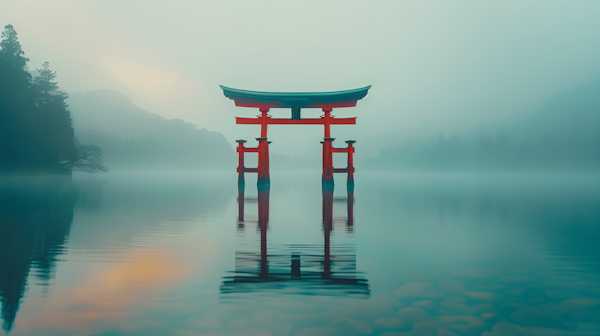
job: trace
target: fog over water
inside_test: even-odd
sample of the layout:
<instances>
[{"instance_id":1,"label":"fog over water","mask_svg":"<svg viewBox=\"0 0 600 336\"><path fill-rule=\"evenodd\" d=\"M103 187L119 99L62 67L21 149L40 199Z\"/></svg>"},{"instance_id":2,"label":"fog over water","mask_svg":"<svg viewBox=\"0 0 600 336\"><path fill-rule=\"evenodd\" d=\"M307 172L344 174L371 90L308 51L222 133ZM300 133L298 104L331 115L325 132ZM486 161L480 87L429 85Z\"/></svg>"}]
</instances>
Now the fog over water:
<instances>
[{"instance_id":1,"label":"fog over water","mask_svg":"<svg viewBox=\"0 0 600 336\"><path fill-rule=\"evenodd\" d=\"M595 0L467 1L248 0L196 1L0 0L0 187L0 336L599 336L600 330L600 2ZM356 107L327 109L272 108L268 113L280 123L299 123L298 118L331 118L357 117L356 125L333 125L326 138L322 125L270 125L265 139L258 125L236 125L235 117L257 117L259 109L234 106L251 95L218 87L275 92L325 92L358 89L344 94L312 96L301 103L329 104L341 97L362 97ZM281 100L299 102L298 95Z\"/></svg>"},{"instance_id":2,"label":"fog over water","mask_svg":"<svg viewBox=\"0 0 600 336\"><path fill-rule=\"evenodd\" d=\"M515 123L535 112L555 95L600 77L600 26L596 23L600 5L595 1L514 1L492 2L458 1L289 1L181 1L171 2L145 1L63 1L59 3L8 0L0 2L0 22L14 24L32 65L48 61L58 73L60 87L69 92L85 92L100 89L112 89L126 94L140 107L169 119L180 118L209 130L223 133L229 141L239 138L254 139L258 131L255 127L235 126L233 116L254 116L256 111L236 107L221 94L218 84L244 89L272 91L333 91L373 85L370 96L355 108L336 111L337 116L358 116L358 126L335 126L333 136L339 139L357 139L365 150L357 152L358 158L377 157L379 150L407 137L437 138L439 131L451 136L473 131L479 134L491 127L496 138L499 125ZM318 156L318 141L323 135L319 127L272 127L273 152L295 157L310 153ZM377 137L390 131L397 131L392 139ZM290 112L273 110L273 116ZM291 139L288 132L299 134ZM319 111L305 113L319 115Z\"/></svg>"}]
</instances>

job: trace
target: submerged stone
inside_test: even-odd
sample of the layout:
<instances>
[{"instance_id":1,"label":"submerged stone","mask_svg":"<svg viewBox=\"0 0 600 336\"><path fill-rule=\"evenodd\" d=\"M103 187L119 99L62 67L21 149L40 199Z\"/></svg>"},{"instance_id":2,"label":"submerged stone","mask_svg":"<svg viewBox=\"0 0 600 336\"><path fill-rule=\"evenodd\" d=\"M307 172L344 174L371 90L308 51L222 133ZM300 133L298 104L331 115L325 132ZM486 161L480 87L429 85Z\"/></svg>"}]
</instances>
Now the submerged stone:
<instances>
[{"instance_id":1,"label":"submerged stone","mask_svg":"<svg viewBox=\"0 0 600 336\"><path fill-rule=\"evenodd\" d=\"M330 327L313 327L309 328L306 328L299 331L294 335L296 336L327 336L340 335L338 331L334 328Z\"/></svg>"},{"instance_id":2,"label":"submerged stone","mask_svg":"<svg viewBox=\"0 0 600 336\"><path fill-rule=\"evenodd\" d=\"M538 279L534 277L526 275L518 274L520 275L512 275L500 277L498 280L499 282L510 283L528 283L537 281Z\"/></svg>"},{"instance_id":3,"label":"submerged stone","mask_svg":"<svg viewBox=\"0 0 600 336\"><path fill-rule=\"evenodd\" d=\"M470 324L474 323L481 322L481 321L478 317L470 315L460 315L458 316L443 316L439 317L439 321L443 324L445 325L454 324Z\"/></svg>"},{"instance_id":4,"label":"submerged stone","mask_svg":"<svg viewBox=\"0 0 600 336\"><path fill-rule=\"evenodd\" d=\"M492 331L483 333L482 336L528 336L530 335L529 331L525 328L514 324L506 323L499 323L494 325Z\"/></svg>"},{"instance_id":5,"label":"submerged stone","mask_svg":"<svg viewBox=\"0 0 600 336\"><path fill-rule=\"evenodd\" d=\"M431 320L433 321L424 321L416 323L413 328L413 331L418 332L422 332L426 333L433 334L437 333L438 330L442 329L441 323L439 321L435 321Z\"/></svg>"},{"instance_id":6,"label":"submerged stone","mask_svg":"<svg viewBox=\"0 0 600 336\"><path fill-rule=\"evenodd\" d=\"M560 314L571 313L576 311L593 307L600 305L600 300L591 298L579 298L575 299L572 299L559 302L550 303L538 306L537 309L553 313Z\"/></svg>"},{"instance_id":7,"label":"submerged stone","mask_svg":"<svg viewBox=\"0 0 600 336\"><path fill-rule=\"evenodd\" d=\"M240 336L273 336L273 334L271 331L264 329L249 329L251 330L247 330L241 333ZM210 336L205 334L205 335L202 336Z\"/></svg>"},{"instance_id":8,"label":"submerged stone","mask_svg":"<svg viewBox=\"0 0 600 336\"><path fill-rule=\"evenodd\" d=\"M459 304L451 302L443 302L439 305L446 309L451 310L458 313L463 314L470 315L472 310L470 306L462 304Z\"/></svg>"},{"instance_id":9,"label":"submerged stone","mask_svg":"<svg viewBox=\"0 0 600 336\"><path fill-rule=\"evenodd\" d=\"M548 279L543 281L542 284L545 288L552 288L567 289L576 290L581 289L581 286L575 283L566 281L556 280L552 280Z\"/></svg>"},{"instance_id":10,"label":"submerged stone","mask_svg":"<svg viewBox=\"0 0 600 336\"><path fill-rule=\"evenodd\" d=\"M297 315L281 315L276 318L278 322L285 323L290 323L296 326L311 325L321 325L325 324L325 318L318 314L301 314Z\"/></svg>"},{"instance_id":11,"label":"submerged stone","mask_svg":"<svg viewBox=\"0 0 600 336\"><path fill-rule=\"evenodd\" d=\"M389 318L380 318L375 321L375 326L382 329L389 330L393 330L404 329L406 328L406 324L405 324L397 318L393 317Z\"/></svg>"},{"instance_id":12,"label":"submerged stone","mask_svg":"<svg viewBox=\"0 0 600 336\"><path fill-rule=\"evenodd\" d=\"M461 270L463 271L454 271L453 274L454 276L461 277L473 278L482 279L491 279L493 278L489 275L480 272L465 270Z\"/></svg>"},{"instance_id":13,"label":"submerged stone","mask_svg":"<svg viewBox=\"0 0 600 336\"><path fill-rule=\"evenodd\" d=\"M464 295L475 300L485 302L497 302L502 300L503 296L497 293L493 292L469 291L463 292L463 296Z\"/></svg>"},{"instance_id":14,"label":"submerged stone","mask_svg":"<svg viewBox=\"0 0 600 336\"><path fill-rule=\"evenodd\" d=\"M397 299L408 298L422 298L431 299L442 298L444 295L444 293L436 288L432 283L428 282L414 282L405 284L399 288L393 293L393 297Z\"/></svg>"},{"instance_id":15,"label":"submerged stone","mask_svg":"<svg viewBox=\"0 0 600 336\"><path fill-rule=\"evenodd\" d=\"M509 319L515 322L520 325L529 326L558 326L561 324L561 320L558 314L539 309L535 308L526 308L516 311L509 315Z\"/></svg>"},{"instance_id":16,"label":"submerged stone","mask_svg":"<svg viewBox=\"0 0 600 336\"><path fill-rule=\"evenodd\" d=\"M600 294L600 287L594 287L592 288L588 288L587 290L591 293L596 294Z\"/></svg>"},{"instance_id":17,"label":"submerged stone","mask_svg":"<svg viewBox=\"0 0 600 336\"><path fill-rule=\"evenodd\" d=\"M369 335L373 334L373 330L368 323L351 318L347 317L343 317L330 322L327 326L335 328L339 331L344 335L354 336L355 335Z\"/></svg>"},{"instance_id":18,"label":"submerged stone","mask_svg":"<svg viewBox=\"0 0 600 336\"><path fill-rule=\"evenodd\" d=\"M556 328L538 327L529 327L527 328L529 335L534 336L577 336L582 335L580 336L595 335L588 332L571 331L567 331Z\"/></svg>"},{"instance_id":19,"label":"submerged stone","mask_svg":"<svg viewBox=\"0 0 600 336\"><path fill-rule=\"evenodd\" d=\"M524 289L520 287L513 287L506 291L506 293L507 295L512 296L522 296L526 293L525 289Z\"/></svg>"},{"instance_id":20,"label":"submerged stone","mask_svg":"<svg viewBox=\"0 0 600 336\"><path fill-rule=\"evenodd\" d=\"M464 285L463 282L457 281L441 281L437 283L438 287L438 288L445 292L449 294L459 294L465 291L466 290Z\"/></svg>"},{"instance_id":21,"label":"submerged stone","mask_svg":"<svg viewBox=\"0 0 600 336\"><path fill-rule=\"evenodd\" d=\"M574 312L568 316L567 320L577 323L599 323L600 319L600 311L598 310L584 310L582 311ZM596 328L600 329L600 324L596 324Z\"/></svg>"},{"instance_id":22,"label":"submerged stone","mask_svg":"<svg viewBox=\"0 0 600 336\"><path fill-rule=\"evenodd\" d=\"M494 284L490 285L484 285L472 287L472 290L477 291L498 291L506 289L507 287L506 285L498 284Z\"/></svg>"},{"instance_id":23,"label":"submerged stone","mask_svg":"<svg viewBox=\"0 0 600 336\"><path fill-rule=\"evenodd\" d=\"M430 310L432 310L435 303L434 301L428 300L423 300L421 301L417 301L412 304L413 307L417 307L424 308Z\"/></svg>"},{"instance_id":24,"label":"submerged stone","mask_svg":"<svg viewBox=\"0 0 600 336\"><path fill-rule=\"evenodd\" d=\"M550 299L561 300L569 299L578 297L580 296L576 291L563 289L549 289L545 291L545 293Z\"/></svg>"},{"instance_id":25,"label":"submerged stone","mask_svg":"<svg viewBox=\"0 0 600 336\"><path fill-rule=\"evenodd\" d=\"M469 301L467 299L461 296L449 296L444 299L444 300L450 302L461 304L465 304Z\"/></svg>"},{"instance_id":26,"label":"submerged stone","mask_svg":"<svg viewBox=\"0 0 600 336\"><path fill-rule=\"evenodd\" d=\"M480 335L489 328L489 324L484 322L478 321L480 322L475 322L468 324L455 324L445 325L445 329L458 333L465 336L478 336Z\"/></svg>"},{"instance_id":27,"label":"submerged stone","mask_svg":"<svg viewBox=\"0 0 600 336\"><path fill-rule=\"evenodd\" d=\"M406 305L402 302L393 298L391 295L393 294L391 292L390 295L384 295L382 294L375 296L372 297L371 300L375 300L397 309Z\"/></svg>"},{"instance_id":28,"label":"submerged stone","mask_svg":"<svg viewBox=\"0 0 600 336\"><path fill-rule=\"evenodd\" d=\"M480 315L480 318L484 321L489 322L491 320L495 319L497 316L497 314L493 313L484 313Z\"/></svg>"},{"instance_id":29,"label":"submerged stone","mask_svg":"<svg viewBox=\"0 0 600 336\"><path fill-rule=\"evenodd\" d=\"M346 311L348 315L357 319L362 320L366 320L370 322L374 321L381 317L390 317L394 316L395 310L388 305L378 301L374 300L359 300L351 305Z\"/></svg>"},{"instance_id":30,"label":"submerged stone","mask_svg":"<svg viewBox=\"0 0 600 336\"><path fill-rule=\"evenodd\" d=\"M436 336L459 336L459 335L451 331L442 329L437 332Z\"/></svg>"},{"instance_id":31,"label":"submerged stone","mask_svg":"<svg viewBox=\"0 0 600 336\"><path fill-rule=\"evenodd\" d=\"M484 314L485 313L490 313L495 314L499 312L497 310L494 306L489 303L480 303L482 304L478 304L471 307L471 314L476 315Z\"/></svg>"},{"instance_id":32,"label":"submerged stone","mask_svg":"<svg viewBox=\"0 0 600 336\"><path fill-rule=\"evenodd\" d=\"M408 326L412 326L418 322L425 321L431 319L431 314L425 310L421 308L415 307L408 307L406 308L401 308L397 313L398 319Z\"/></svg>"},{"instance_id":33,"label":"submerged stone","mask_svg":"<svg viewBox=\"0 0 600 336\"><path fill-rule=\"evenodd\" d=\"M418 331L390 331L379 334L379 336L432 336L431 334Z\"/></svg>"}]
</instances>

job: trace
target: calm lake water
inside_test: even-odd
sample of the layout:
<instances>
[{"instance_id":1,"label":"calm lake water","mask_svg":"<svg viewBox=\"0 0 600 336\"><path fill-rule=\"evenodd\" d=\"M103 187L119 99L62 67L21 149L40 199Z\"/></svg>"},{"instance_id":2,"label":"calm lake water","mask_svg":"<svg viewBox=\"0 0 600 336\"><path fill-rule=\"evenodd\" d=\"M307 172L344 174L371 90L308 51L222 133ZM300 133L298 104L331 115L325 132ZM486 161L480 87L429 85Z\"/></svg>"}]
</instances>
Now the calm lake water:
<instances>
[{"instance_id":1,"label":"calm lake water","mask_svg":"<svg viewBox=\"0 0 600 336\"><path fill-rule=\"evenodd\" d=\"M395 335L596 335L600 333L600 176L590 175L499 174L357 174L354 195L347 193L344 179L338 179L334 193L322 192L319 173L273 174L270 191L258 193L254 180L248 179L243 197L239 197L235 174L112 173L100 175L76 175L71 179L0 178L0 287L2 335L144 335L155 336L242 335L254 336Z\"/></svg>"}]
</instances>

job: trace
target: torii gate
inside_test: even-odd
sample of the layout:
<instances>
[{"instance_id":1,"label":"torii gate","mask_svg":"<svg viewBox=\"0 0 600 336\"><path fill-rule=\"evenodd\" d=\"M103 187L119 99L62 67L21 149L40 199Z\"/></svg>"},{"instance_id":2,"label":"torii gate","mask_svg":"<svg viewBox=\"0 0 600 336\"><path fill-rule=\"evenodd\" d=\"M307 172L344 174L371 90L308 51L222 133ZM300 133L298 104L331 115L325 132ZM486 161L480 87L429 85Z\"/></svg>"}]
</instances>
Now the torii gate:
<instances>
[{"instance_id":1,"label":"torii gate","mask_svg":"<svg viewBox=\"0 0 600 336\"><path fill-rule=\"evenodd\" d=\"M238 140L239 165L237 169L239 176L238 184L244 184L244 173L258 173L258 188L270 185L269 154L267 132L267 125L324 125L322 181L324 187L333 187L333 173L348 173L348 187L354 186L353 145L355 141L348 139L346 148L333 148L330 125L341 125L356 124L356 117L348 118L336 118L330 114L333 108L351 107L356 106L358 100L363 99L367 94L371 86L351 90L330 92L262 92L236 89L221 86L225 96L235 101L236 106L258 108L262 114L256 118L244 118L236 117L236 124L246 124L261 125L261 135L256 139L259 143L257 148L249 148L244 146L245 140ZM332 153L348 153L348 168L333 168ZM319 118L301 118L301 108L321 108L325 114ZM258 153L258 168L245 168L244 163L244 153L254 152ZM291 118L272 118L268 113L271 108L291 108Z\"/></svg>"}]
</instances>

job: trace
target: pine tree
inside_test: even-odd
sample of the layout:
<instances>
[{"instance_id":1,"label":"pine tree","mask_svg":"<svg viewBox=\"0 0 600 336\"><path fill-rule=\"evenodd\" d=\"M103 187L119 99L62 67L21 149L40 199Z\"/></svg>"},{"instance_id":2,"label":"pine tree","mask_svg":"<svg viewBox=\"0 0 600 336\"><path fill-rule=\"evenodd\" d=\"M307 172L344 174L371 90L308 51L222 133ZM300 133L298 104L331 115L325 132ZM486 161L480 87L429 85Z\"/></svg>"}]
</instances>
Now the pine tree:
<instances>
[{"instance_id":1,"label":"pine tree","mask_svg":"<svg viewBox=\"0 0 600 336\"><path fill-rule=\"evenodd\" d=\"M84 146L80 147L87 159L83 160L74 143L74 132L70 113L66 100L68 95L57 86L55 71L50 70L49 63L45 62L34 80L26 69L29 58L26 58L13 25L7 25L2 33L2 40L0 44L0 173L41 173L64 174L76 169L91 171L107 171L102 164L102 149L86 150ZM95 165L89 165L84 163L92 161Z\"/></svg>"},{"instance_id":2,"label":"pine tree","mask_svg":"<svg viewBox=\"0 0 600 336\"><path fill-rule=\"evenodd\" d=\"M0 172L7 172L24 171L33 166L37 158L34 153L34 144L31 140L35 137L34 123L36 108L32 98L34 94L32 89L31 76L25 69L29 59L25 57L13 25L7 25L2 33L2 40L0 44Z\"/></svg>"},{"instance_id":3,"label":"pine tree","mask_svg":"<svg viewBox=\"0 0 600 336\"><path fill-rule=\"evenodd\" d=\"M36 69L40 74L34 78L33 84L36 95L36 104L39 115L40 127L38 131L38 135L42 141L40 145L41 152L40 155L47 167L56 172L60 172L63 168L60 163L65 160L73 161L77 156L77 152L74 145L74 132L70 112L65 101L68 97L66 93L60 89L55 81L56 75L55 71L50 70L49 63L45 62L41 69Z\"/></svg>"}]
</instances>

